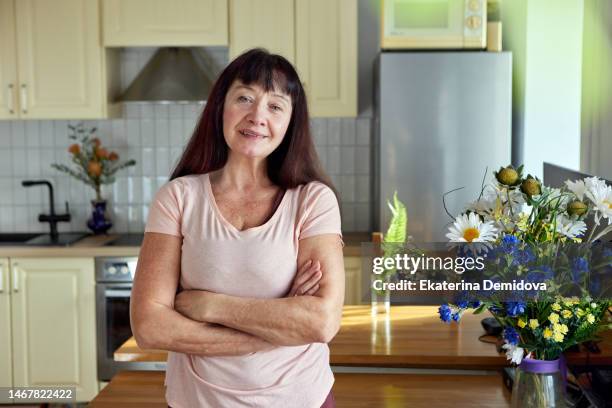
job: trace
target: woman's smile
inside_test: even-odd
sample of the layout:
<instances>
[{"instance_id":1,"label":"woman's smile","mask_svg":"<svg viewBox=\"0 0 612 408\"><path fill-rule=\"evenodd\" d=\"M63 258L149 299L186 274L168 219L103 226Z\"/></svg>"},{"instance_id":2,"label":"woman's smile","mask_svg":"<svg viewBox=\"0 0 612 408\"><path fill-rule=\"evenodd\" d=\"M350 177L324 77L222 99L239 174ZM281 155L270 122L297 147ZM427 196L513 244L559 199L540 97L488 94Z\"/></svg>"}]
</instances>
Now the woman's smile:
<instances>
[{"instance_id":1,"label":"woman's smile","mask_svg":"<svg viewBox=\"0 0 612 408\"><path fill-rule=\"evenodd\" d=\"M248 139L263 139L268 138L268 136L249 129L243 129L238 132L243 136Z\"/></svg>"}]
</instances>

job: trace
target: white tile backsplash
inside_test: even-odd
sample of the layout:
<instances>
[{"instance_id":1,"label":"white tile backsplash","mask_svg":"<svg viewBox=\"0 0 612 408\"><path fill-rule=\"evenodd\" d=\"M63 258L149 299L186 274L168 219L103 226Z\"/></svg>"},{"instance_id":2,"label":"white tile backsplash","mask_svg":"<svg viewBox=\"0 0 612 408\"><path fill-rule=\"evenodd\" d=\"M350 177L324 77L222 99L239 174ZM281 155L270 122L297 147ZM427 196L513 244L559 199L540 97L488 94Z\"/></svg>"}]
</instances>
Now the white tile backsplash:
<instances>
[{"instance_id":1,"label":"white tile backsplash","mask_svg":"<svg viewBox=\"0 0 612 408\"><path fill-rule=\"evenodd\" d=\"M193 133L205 105L200 103L174 104L146 104L130 103L124 105L123 117L109 120L92 120L84 122L87 127L97 127L97 135L108 149L118 153L121 160L136 159L137 165L118 171L115 185L103 186L103 195L108 201L107 211L114 223L111 232L136 232L144 230L149 205L159 187L165 183ZM0 121L0 231L48 231L48 225L37 222L38 214L49 212L48 193L43 186L23 188L20 181L27 178L50 179L54 185L56 210L64 212L64 202L69 200L72 222L58 224L59 231L87 231L86 221L91 215L91 200L96 197L94 189L50 167L51 163L72 164L67 148L70 144L68 124L75 124L79 121L58 120ZM314 143L321 162L340 194L344 231L368 230L370 226L370 171L371 119L367 117L353 118L316 118L311 120L311 129ZM124 88L139 72L142 67L155 52L155 48L122 49L122 79ZM227 49L222 47L208 49L213 64L221 67L227 63Z\"/></svg>"}]
</instances>

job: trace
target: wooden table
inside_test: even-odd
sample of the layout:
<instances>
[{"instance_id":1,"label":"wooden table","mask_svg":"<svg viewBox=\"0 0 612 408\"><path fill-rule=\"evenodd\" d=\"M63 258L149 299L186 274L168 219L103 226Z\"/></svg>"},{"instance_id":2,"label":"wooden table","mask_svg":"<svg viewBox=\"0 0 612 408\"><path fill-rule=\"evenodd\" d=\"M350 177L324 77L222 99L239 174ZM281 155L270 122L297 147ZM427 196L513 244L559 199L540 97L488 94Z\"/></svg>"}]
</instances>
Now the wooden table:
<instances>
[{"instance_id":1,"label":"wooden table","mask_svg":"<svg viewBox=\"0 0 612 408\"><path fill-rule=\"evenodd\" d=\"M332 365L341 366L382 367L405 367L420 368L494 370L508 365L505 355L498 354L494 345L479 341L478 337L484 333L479 321L487 314L474 315L469 312L464 315L460 324L444 324L439 319L436 306L392 306L390 316L378 315L372 318L370 306L344 306L341 330L330 344L330 361ZM603 342L598 345L602 350L601 354L573 353L566 353L569 365L612 365L612 331L607 331ZM134 339L130 338L114 354L115 361L166 361L167 355L165 351L139 349Z\"/></svg>"},{"instance_id":2,"label":"wooden table","mask_svg":"<svg viewBox=\"0 0 612 408\"><path fill-rule=\"evenodd\" d=\"M335 382L333 392L337 408L405 407L418 408L476 408L485 407L492 408L509 406L510 394L503 385L501 376L451 375L376 374L335 374ZM117 407L134 408L166 408L164 381L164 372L148 372L129 371L118 373L88 406L92 408L113 408Z\"/></svg>"}]
</instances>

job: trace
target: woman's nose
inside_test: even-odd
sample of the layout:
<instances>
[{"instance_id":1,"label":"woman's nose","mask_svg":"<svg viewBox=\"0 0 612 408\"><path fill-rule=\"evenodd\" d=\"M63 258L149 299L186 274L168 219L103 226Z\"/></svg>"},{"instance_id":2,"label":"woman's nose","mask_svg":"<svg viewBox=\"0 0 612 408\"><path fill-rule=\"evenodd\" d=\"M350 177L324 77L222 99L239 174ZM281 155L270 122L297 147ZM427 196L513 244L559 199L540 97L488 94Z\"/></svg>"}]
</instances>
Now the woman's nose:
<instances>
[{"instance_id":1,"label":"woman's nose","mask_svg":"<svg viewBox=\"0 0 612 408\"><path fill-rule=\"evenodd\" d=\"M265 107L263 103L254 103L247 117L248 120L255 125L265 125Z\"/></svg>"}]
</instances>

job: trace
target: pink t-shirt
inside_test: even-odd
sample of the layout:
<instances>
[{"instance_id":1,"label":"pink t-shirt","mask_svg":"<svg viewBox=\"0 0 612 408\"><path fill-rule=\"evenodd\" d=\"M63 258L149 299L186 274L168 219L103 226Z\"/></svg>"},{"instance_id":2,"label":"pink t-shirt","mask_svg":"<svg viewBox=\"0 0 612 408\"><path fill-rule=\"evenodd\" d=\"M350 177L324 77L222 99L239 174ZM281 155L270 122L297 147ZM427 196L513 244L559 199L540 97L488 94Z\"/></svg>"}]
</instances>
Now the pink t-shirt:
<instances>
[{"instance_id":1,"label":"pink t-shirt","mask_svg":"<svg viewBox=\"0 0 612 408\"><path fill-rule=\"evenodd\" d=\"M281 298L288 292L297 270L298 243L300 239L328 233L341 234L341 223L338 203L331 189L320 182L312 182L286 191L273 216L264 225L240 231L223 218L215 202L208 174L179 177L164 185L158 192L150 207L146 230L183 237L180 284L182 288L204 290L236 296L262 298ZM210 407L320 407L335 382L329 364L329 347L323 343L313 343L301 346L283 347L242 356L218 357L204 357L169 351L165 383L167 403L174 408Z\"/></svg>"}]
</instances>

